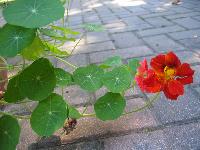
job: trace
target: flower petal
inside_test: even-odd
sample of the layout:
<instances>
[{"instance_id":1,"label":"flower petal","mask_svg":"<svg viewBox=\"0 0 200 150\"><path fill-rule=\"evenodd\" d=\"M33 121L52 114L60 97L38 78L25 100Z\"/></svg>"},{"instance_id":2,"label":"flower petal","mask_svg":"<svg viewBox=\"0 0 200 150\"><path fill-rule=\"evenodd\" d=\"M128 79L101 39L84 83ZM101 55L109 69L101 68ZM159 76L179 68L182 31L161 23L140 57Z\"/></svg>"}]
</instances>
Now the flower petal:
<instances>
[{"instance_id":1,"label":"flower petal","mask_svg":"<svg viewBox=\"0 0 200 150\"><path fill-rule=\"evenodd\" d=\"M183 95L184 93L184 88L182 83L176 80L171 80L167 82L164 89L164 92L167 98L174 100L176 100L179 95Z\"/></svg>"},{"instance_id":2,"label":"flower petal","mask_svg":"<svg viewBox=\"0 0 200 150\"><path fill-rule=\"evenodd\" d=\"M165 64L165 55L161 55L163 54L157 56L153 58L152 57L150 64L153 69L157 72L163 73L161 72L163 72L166 65Z\"/></svg>"},{"instance_id":3,"label":"flower petal","mask_svg":"<svg viewBox=\"0 0 200 150\"><path fill-rule=\"evenodd\" d=\"M184 77L185 76L192 76L194 73L194 69L193 71L188 63L183 63L182 65L177 68L176 72L176 76Z\"/></svg>"},{"instance_id":4,"label":"flower petal","mask_svg":"<svg viewBox=\"0 0 200 150\"><path fill-rule=\"evenodd\" d=\"M181 65L181 63L179 59L173 52L170 52L166 54L165 57L165 64L169 67L175 67L176 68Z\"/></svg>"},{"instance_id":5,"label":"flower petal","mask_svg":"<svg viewBox=\"0 0 200 150\"><path fill-rule=\"evenodd\" d=\"M148 66L147 61L145 58L144 60L140 62L140 66L138 68L138 70L137 70L140 75L144 75L142 74L146 73L147 69L148 71Z\"/></svg>"}]
</instances>

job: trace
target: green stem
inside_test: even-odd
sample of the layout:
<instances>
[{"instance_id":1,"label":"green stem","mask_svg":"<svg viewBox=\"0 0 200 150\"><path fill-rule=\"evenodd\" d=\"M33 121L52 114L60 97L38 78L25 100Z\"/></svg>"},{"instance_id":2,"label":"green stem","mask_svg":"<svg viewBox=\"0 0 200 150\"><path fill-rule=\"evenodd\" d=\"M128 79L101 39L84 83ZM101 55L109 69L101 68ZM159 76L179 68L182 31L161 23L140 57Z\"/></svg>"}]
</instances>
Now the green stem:
<instances>
[{"instance_id":1,"label":"green stem","mask_svg":"<svg viewBox=\"0 0 200 150\"><path fill-rule=\"evenodd\" d=\"M13 117L17 119L30 119L30 115L24 116L11 114L11 113L0 111L0 115L8 115Z\"/></svg>"},{"instance_id":2,"label":"green stem","mask_svg":"<svg viewBox=\"0 0 200 150\"><path fill-rule=\"evenodd\" d=\"M158 99L158 97L160 94L161 93L157 93L154 97L143 106L139 108L134 109L128 112L123 113L123 115L131 114L132 113L141 111L147 108L152 105L154 101Z\"/></svg>"},{"instance_id":3,"label":"green stem","mask_svg":"<svg viewBox=\"0 0 200 150\"><path fill-rule=\"evenodd\" d=\"M70 66L75 69L79 68L69 62L59 57L55 56L54 57L56 58L69 66Z\"/></svg>"},{"instance_id":4,"label":"green stem","mask_svg":"<svg viewBox=\"0 0 200 150\"><path fill-rule=\"evenodd\" d=\"M84 36L84 34L83 34L75 45L71 51L70 55L72 55L74 51Z\"/></svg>"}]
</instances>

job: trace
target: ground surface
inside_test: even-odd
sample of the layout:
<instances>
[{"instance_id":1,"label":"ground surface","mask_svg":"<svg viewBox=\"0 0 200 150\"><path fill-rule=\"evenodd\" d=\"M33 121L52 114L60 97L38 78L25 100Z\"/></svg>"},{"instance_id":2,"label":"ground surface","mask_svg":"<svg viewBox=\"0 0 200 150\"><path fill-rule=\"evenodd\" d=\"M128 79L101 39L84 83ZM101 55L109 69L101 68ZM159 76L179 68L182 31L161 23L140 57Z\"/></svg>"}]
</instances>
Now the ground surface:
<instances>
[{"instance_id":1,"label":"ground surface","mask_svg":"<svg viewBox=\"0 0 200 150\"><path fill-rule=\"evenodd\" d=\"M73 0L70 12L70 25L75 29L82 31L81 24L86 23L91 23L102 24L105 28L105 32L87 32L81 41L79 46L75 51L74 55L67 60L78 65L86 65L90 63L100 63L110 56L119 55L123 58L125 62L129 59L135 57L142 59L145 57L149 59L154 55L172 50L180 57L182 61L190 63L196 71L193 85L185 87L185 95L179 98L178 101L169 101L163 96L156 102L154 106L145 111L122 117L115 121L103 122L93 118L88 118L80 119L76 129L68 135L61 135L57 132L55 137L40 141L36 144L30 144L37 141L38 137L30 132L27 122L22 122L23 128L23 132L19 149L27 149L29 144L29 149L45 149L72 150L76 149L85 150L157 150L190 150L188 149L196 150L200 149L200 53L200 0L184 0L180 5L172 6L169 0ZM81 110L85 103L92 103L106 91L103 89L96 93L88 94L77 87L71 87L64 90L68 91L65 95L67 100L72 104L78 106ZM129 90L126 94L127 98L127 110L143 105L148 100L146 96L137 89L134 91ZM57 66L62 67L63 63L55 62ZM69 48L72 43L66 43L65 47ZM69 68L64 68L69 71L74 71ZM92 110L91 106L88 111Z\"/></svg>"}]
</instances>

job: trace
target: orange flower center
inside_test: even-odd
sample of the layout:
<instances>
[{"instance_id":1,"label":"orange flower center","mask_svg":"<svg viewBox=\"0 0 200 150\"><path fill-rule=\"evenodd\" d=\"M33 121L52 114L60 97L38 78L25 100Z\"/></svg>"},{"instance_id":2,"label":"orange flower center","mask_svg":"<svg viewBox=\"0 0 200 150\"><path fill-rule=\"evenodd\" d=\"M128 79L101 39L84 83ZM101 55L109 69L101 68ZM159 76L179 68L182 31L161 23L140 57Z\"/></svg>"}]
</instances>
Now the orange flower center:
<instances>
[{"instance_id":1,"label":"orange flower center","mask_svg":"<svg viewBox=\"0 0 200 150\"><path fill-rule=\"evenodd\" d=\"M176 73L176 70L173 68L171 68L167 66L164 68L165 79L166 77L167 81L169 79L175 78L174 77Z\"/></svg>"}]
</instances>

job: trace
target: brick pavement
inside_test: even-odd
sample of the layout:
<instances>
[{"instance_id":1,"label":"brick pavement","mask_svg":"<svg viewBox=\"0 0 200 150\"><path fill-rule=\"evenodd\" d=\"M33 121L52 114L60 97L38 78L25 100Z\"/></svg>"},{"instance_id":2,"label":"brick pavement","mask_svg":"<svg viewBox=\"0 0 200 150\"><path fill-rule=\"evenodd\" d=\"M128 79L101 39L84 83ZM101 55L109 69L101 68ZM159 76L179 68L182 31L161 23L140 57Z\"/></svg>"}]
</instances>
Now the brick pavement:
<instances>
[{"instance_id":1,"label":"brick pavement","mask_svg":"<svg viewBox=\"0 0 200 150\"><path fill-rule=\"evenodd\" d=\"M24 149L24 140L26 141L25 147L31 149L45 149L70 150L74 149L89 150L176 150L186 150L191 149L195 150L200 149L200 71L200 0L182 0L181 5L172 6L169 0L74 0L71 6L70 15L70 26L74 29L81 30L81 24L86 23L94 23L104 25L105 32L86 32L84 38L72 57L67 60L81 66L91 63L100 63L108 57L116 55L120 55L126 63L128 59L137 57L142 60L145 56L148 59L157 54L165 52L169 50L174 50L181 59L191 64L196 71L195 76L194 83L185 89L185 95L180 97L178 101L172 102L165 99L163 95L152 107L147 110L119 118L115 121L103 122L93 118L84 118L79 120L77 128L73 132L68 135L60 135L60 131L55 134L57 138L49 140L40 141L35 144L31 144L38 139L28 129L22 132L22 144L17 148ZM106 91L102 89L96 93L87 93L81 90L78 86L66 88L65 91L70 91L65 94L66 99L72 104L78 106L81 111L85 103L89 104L94 103L96 99ZM127 110L141 105L148 100L145 94L136 89L136 91L128 91L127 95ZM66 43L65 48L71 47L72 43ZM57 62L57 67L63 67L62 63ZM27 129L28 123L22 123ZM72 72L72 69L64 67L67 70ZM88 112L94 109L90 106ZM27 135L27 141L23 138Z\"/></svg>"}]
</instances>

